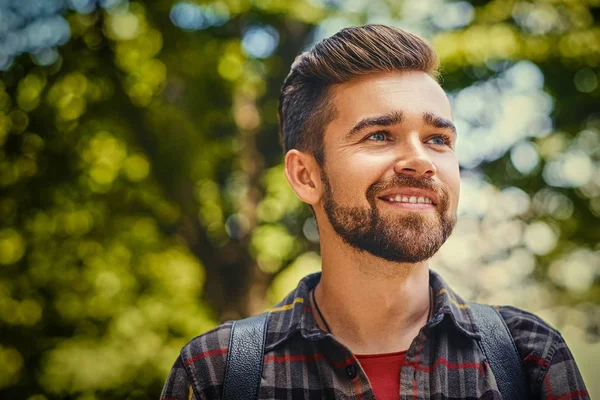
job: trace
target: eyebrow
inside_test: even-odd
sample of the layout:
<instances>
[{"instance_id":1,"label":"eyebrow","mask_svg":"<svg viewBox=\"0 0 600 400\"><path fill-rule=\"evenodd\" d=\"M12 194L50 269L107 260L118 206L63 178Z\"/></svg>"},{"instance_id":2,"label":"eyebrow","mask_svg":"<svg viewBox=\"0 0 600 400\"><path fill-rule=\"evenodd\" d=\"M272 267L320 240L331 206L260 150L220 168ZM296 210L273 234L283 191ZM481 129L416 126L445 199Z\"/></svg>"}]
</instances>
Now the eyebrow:
<instances>
[{"instance_id":1,"label":"eyebrow","mask_svg":"<svg viewBox=\"0 0 600 400\"><path fill-rule=\"evenodd\" d=\"M400 111L394 111L389 113L374 117L368 117L361 120L346 134L345 138L349 140L352 136L366 128L378 126L389 126L399 124L403 121L403 113ZM436 128L445 129L450 129L455 134L457 133L455 125L449 120L445 118L429 112L426 112L421 115L425 124Z\"/></svg>"},{"instance_id":2,"label":"eyebrow","mask_svg":"<svg viewBox=\"0 0 600 400\"><path fill-rule=\"evenodd\" d=\"M455 134L457 133L455 125L449 120L440 116L428 112L424 112L422 116L425 123L430 126L441 129L448 128Z\"/></svg>"},{"instance_id":3,"label":"eyebrow","mask_svg":"<svg viewBox=\"0 0 600 400\"><path fill-rule=\"evenodd\" d=\"M349 139L350 137L366 128L377 126L389 126L402 123L403 115L401 111L394 111L392 112L375 117L368 117L361 120L346 134L346 139Z\"/></svg>"}]
</instances>

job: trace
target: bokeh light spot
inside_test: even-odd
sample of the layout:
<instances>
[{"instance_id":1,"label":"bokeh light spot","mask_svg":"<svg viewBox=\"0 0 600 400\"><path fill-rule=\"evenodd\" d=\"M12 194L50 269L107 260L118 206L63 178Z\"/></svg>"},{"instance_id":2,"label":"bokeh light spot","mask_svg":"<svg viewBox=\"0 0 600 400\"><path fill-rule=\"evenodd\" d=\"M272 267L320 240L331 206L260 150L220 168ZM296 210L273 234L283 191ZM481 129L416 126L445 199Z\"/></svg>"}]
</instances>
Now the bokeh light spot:
<instances>
[{"instance_id":1,"label":"bokeh light spot","mask_svg":"<svg viewBox=\"0 0 600 400\"><path fill-rule=\"evenodd\" d=\"M33 61L37 64L42 66L46 66L54 64L58 60L60 56L58 52L55 48L45 48L47 49L42 49L32 52L31 56Z\"/></svg>"},{"instance_id":2,"label":"bokeh light spot","mask_svg":"<svg viewBox=\"0 0 600 400\"><path fill-rule=\"evenodd\" d=\"M243 33L242 42L242 47L246 53L252 57L259 58L266 58L273 54L279 43L279 33L272 26L263 26L259 27L252 27L248 29Z\"/></svg>"},{"instance_id":3,"label":"bokeh light spot","mask_svg":"<svg viewBox=\"0 0 600 400\"><path fill-rule=\"evenodd\" d=\"M219 62L218 69L219 74L225 79L228 80L233 81L240 77L243 71L243 60L241 59L241 55L233 53L225 53Z\"/></svg>"},{"instance_id":4,"label":"bokeh light spot","mask_svg":"<svg viewBox=\"0 0 600 400\"><path fill-rule=\"evenodd\" d=\"M213 26L220 26L229 20L229 9L226 4L219 2L208 5L199 5L188 2L179 2L172 7L170 13L170 18L173 24L182 29L187 30L201 30Z\"/></svg>"},{"instance_id":5,"label":"bokeh light spot","mask_svg":"<svg viewBox=\"0 0 600 400\"><path fill-rule=\"evenodd\" d=\"M17 349L9 347L4 348L0 344L0 388L6 387L12 384L17 380L24 363L23 358Z\"/></svg>"},{"instance_id":6,"label":"bokeh light spot","mask_svg":"<svg viewBox=\"0 0 600 400\"><path fill-rule=\"evenodd\" d=\"M594 281L600 274L600 252L594 252L588 249L582 248L576 250L565 257L556 260L550 265L549 274L550 278L557 284L575 292L584 292L592 287Z\"/></svg>"},{"instance_id":7,"label":"bokeh light spot","mask_svg":"<svg viewBox=\"0 0 600 400\"><path fill-rule=\"evenodd\" d=\"M314 217L310 217L305 220L305 221L303 225L303 233L306 238L310 241L314 243L318 243L320 239L319 233L315 218Z\"/></svg>"},{"instance_id":8,"label":"bokeh light spot","mask_svg":"<svg viewBox=\"0 0 600 400\"><path fill-rule=\"evenodd\" d=\"M200 6L192 3L183 2L174 5L171 10L170 15L171 21L180 28L190 30L198 30L204 28L204 18Z\"/></svg>"},{"instance_id":9,"label":"bokeh light spot","mask_svg":"<svg viewBox=\"0 0 600 400\"><path fill-rule=\"evenodd\" d=\"M313 252L308 252L299 256L292 264L277 275L270 286L268 296L271 303L274 304L286 296L290 291L294 289L300 280L307 275L311 273L315 273L321 271L321 257L317 254Z\"/></svg>"},{"instance_id":10,"label":"bokeh light spot","mask_svg":"<svg viewBox=\"0 0 600 400\"><path fill-rule=\"evenodd\" d=\"M68 0L69 6L73 9L79 13L86 14L87 14L93 11L96 7L96 1L94 0Z\"/></svg>"},{"instance_id":11,"label":"bokeh light spot","mask_svg":"<svg viewBox=\"0 0 600 400\"><path fill-rule=\"evenodd\" d=\"M125 174L129 180L133 182L137 182L141 181L147 177L149 173L150 169L150 165L147 159L143 155L137 154L128 157L125 161L123 166Z\"/></svg>"},{"instance_id":12,"label":"bokeh light spot","mask_svg":"<svg viewBox=\"0 0 600 400\"><path fill-rule=\"evenodd\" d=\"M501 206L507 214L506 216L509 217L522 215L528 211L530 207L531 201L528 194L522 190L516 187L512 186L502 190L500 198Z\"/></svg>"},{"instance_id":13,"label":"bokeh light spot","mask_svg":"<svg viewBox=\"0 0 600 400\"><path fill-rule=\"evenodd\" d=\"M523 141L512 147L510 154L510 158L513 165L517 170L523 174L528 174L534 170L538 166L540 158L535 145L528 141Z\"/></svg>"},{"instance_id":14,"label":"bokeh light spot","mask_svg":"<svg viewBox=\"0 0 600 400\"><path fill-rule=\"evenodd\" d=\"M12 123L12 131L16 133L21 133L25 131L29 124L29 117L26 113L21 110L16 109L12 111L9 115Z\"/></svg>"},{"instance_id":15,"label":"bokeh light spot","mask_svg":"<svg viewBox=\"0 0 600 400\"><path fill-rule=\"evenodd\" d=\"M36 301L32 299L26 299L21 302L18 309L19 318L21 324L31 326L37 323L41 319L42 313L42 308L40 304Z\"/></svg>"},{"instance_id":16,"label":"bokeh light spot","mask_svg":"<svg viewBox=\"0 0 600 400\"><path fill-rule=\"evenodd\" d=\"M263 271L273 273L277 271L281 268L283 260L290 255L296 245L296 240L283 225L275 224L271 225L264 225L257 228L254 232L251 240L251 244L253 252L256 256L259 266Z\"/></svg>"},{"instance_id":17,"label":"bokeh light spot","mask_svg":"<svg viewBox=\"0 0 600 400\"><path fill-rule=\"evenodd\" d=\"M13 229L8 228L6 229L0 230L0 264L7 265L16 263L22 258L25 252L25 241L19 232Z\"/></svg>"},{"instance_id":18,"label":"bokeh light spot","mask_svg":"<svg viewBox=\"0 0 600 400\"><path fill-rule=\"evenodd\" d=\"M460 2L445 3L435 8L435 12L432 19L434 24L441 29L446 30L457 29L468 25L473 19L475 14L473 6L467 2L463 1L459 1Z\"/></svg>"},{"instance_id":19,"label":"bokeh light spot","mask_svg":"<svg viewBox=\"0 0 600 400\"><path fill-rule=\"evenodd\" d=\"M557 187L579 187L589 182L594 171L594 164L588 155L584 152L579 150L575 150L560 155L546 164L543 171L543 175L544 179L549 185Z\"/></svg>"},{"instance_id":20,"label":"bokeh light spot","mask_svg":"<svg viewBox=\"0 0 600 400\"><path fill-rule=\"evenodd\" d=\"M138 17L132 13L127 12L125 13L117 13L110 18L110 28L112 36L119 40L130 40L135 38L139 33L139 25L140 25Z\"/></svg>"},{"instance_id":21,"label":"bokeh light spot","mask_svg":"<svg viewBox=\"0 0 600 400\"><path fill-rule=\"evenodd\" d=\"M568 218L572 215L574 208L573 202L566 196L551 189L546 188L537 192L533 198L533 208L536 213L540 215L549 215L558 220L564 220Z\"/></svg>"},{"instance_id":22,"label":"bokeh light spot","mask_svg":"<svg viewBox=\"0 0 600 400\"><path fill-rule=\"evenodd\" d=\"M598 86L598 79L594 71L589 68L585 68L577 71L574 76L574 84L578 91L585 93L589 93L595 90Z\"/></svg>"},{"instance_id":23,"label":"bokeh light spot","mask_svg":"<svg viewBox=\"0 0 600 400\"><path fill-rule=\"evenodd\" d=\"M536 221L526 227L524 235L524 241L526 245L534 254L543 255L550 253L556 246L558 237L555 231L546 223L542 221Z\"/></svg>"}]
</instances>

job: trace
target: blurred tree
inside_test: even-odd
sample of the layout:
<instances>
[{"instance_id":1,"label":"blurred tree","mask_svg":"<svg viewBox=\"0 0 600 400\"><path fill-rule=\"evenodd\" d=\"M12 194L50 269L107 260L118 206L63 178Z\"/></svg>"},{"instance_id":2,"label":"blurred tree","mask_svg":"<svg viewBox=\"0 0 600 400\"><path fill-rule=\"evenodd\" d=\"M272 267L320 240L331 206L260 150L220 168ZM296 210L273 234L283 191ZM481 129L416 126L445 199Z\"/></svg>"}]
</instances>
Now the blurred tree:
<instances>
[{"instance_id":1,"label":"blurred tree","mask_svg":"<svg viewBox=\"0 0 600 400\"><path fill-rule=\"evenodd\" d=\"M38 1L0 1L0 124L0 398L40 400L47 398L157 398L168 370L185 341L222 321L259 312L281 296L301 275L319 268L316 230L309 213L289 189L282 170L276 111L279 88L295 56L316 39L351 23L382 22L405 26L432 38L444 66L444 86L452 98L460 128L463 173L482 176L517 207L508 222L517 221L517 239L481 256L485 265L523 254L535 256L532 268L521 275L548 289L557 304L586 306L590 313L588 332L597 334L600 323L599 249L600 181L600 117L598 113L600 48L599 9L595 1L480 1L427 5L419 1L374 1L366 2L235 0L214 2ZM490 240L501 242L498 223L489 223L489 216L476 218L480 230L491 229ZM524 120L520 112L532 114Z\"/></svg>"}]
</instances>

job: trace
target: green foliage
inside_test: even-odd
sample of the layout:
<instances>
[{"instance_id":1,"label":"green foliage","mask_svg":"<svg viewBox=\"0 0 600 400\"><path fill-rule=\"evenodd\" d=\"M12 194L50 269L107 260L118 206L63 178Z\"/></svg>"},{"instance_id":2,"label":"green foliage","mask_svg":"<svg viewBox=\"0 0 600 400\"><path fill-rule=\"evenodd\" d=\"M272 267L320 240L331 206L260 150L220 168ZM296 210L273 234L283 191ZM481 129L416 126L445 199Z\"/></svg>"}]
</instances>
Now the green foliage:
<instances>
[{"instance_id":1,"label":"green foliage","mask_svg":"<svg viewBox=\"0 0 600 400\"><path fill-rule=\"evenodd\" d=\"M514 283L545 301L538 308L562 305L587 312L587 332L593 340L599 329L600 207L600 119L598 115L600 50L599 9L595 1L477 1L444 5L440 10L419 6L422 2L371 1L369 11L362 2L230 0L205 4L217 21L198 30L177 28L169 17L173 4L167 1L119 3L111 9L55 10L66 18L72 34L55 61L43 62L45 50L21 55L3 72L0 87L0 397L19 399L157 398L170 366L186 341L221 321L257 312L277 302L304 274L320 269L310 211L295 197L285 180L277 138L277 92L295 56L315 39L345 25L367 22L405 24L431 38L443 64L443 85L455 101L457 116L468 122L459 135L466 154L483 155L463 162L465 185L478 185L469 207L448 248L437 262L459 277L457 262L471 265L465 291L486 292L471 276L495 276L493 292L504 290L509 297ZM505 136L479 139L475 128L493 129L486 118L498 104L484 102L489 86L511 96L506 119L518 122L521 110L531 110L550 126L524 128L484 155L483 144ZM261 57L245 41L251 27L278 32L273 53ZM459 103L461 94L473 96L466 106L484 109L480 116Z\"/></svg>"}]
</instances>

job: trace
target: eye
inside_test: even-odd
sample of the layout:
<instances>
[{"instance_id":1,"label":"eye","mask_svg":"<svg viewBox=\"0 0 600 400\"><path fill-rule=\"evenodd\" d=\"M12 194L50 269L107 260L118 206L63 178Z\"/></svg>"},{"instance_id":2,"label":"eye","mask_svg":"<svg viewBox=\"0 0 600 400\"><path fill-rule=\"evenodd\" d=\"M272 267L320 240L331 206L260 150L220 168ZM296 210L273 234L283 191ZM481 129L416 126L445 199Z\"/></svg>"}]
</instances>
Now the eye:
<instances>
[{"instance_id":1,"label":"eye","mask_svg":"<svg viewBox=\"0 0 600 400\"><path fill-rule=\"evenodd\" d=\"M445 145L450 144L450 138L446 135L441 135L441 134L433 137L428 140L427 143L431 143L437 145Z\"/></svg>"},{"instance_id":2,"label":"eye","mask_svg":"<svg viewBox=\"0 0 600 400\"><path fill-rule=\"evenodd\" d=\"M387 134L384 132L376 132L366 137L368 138L365 139L372 141L381 142L386 140L387 138Z\"/></svg>"}]
</instances>

